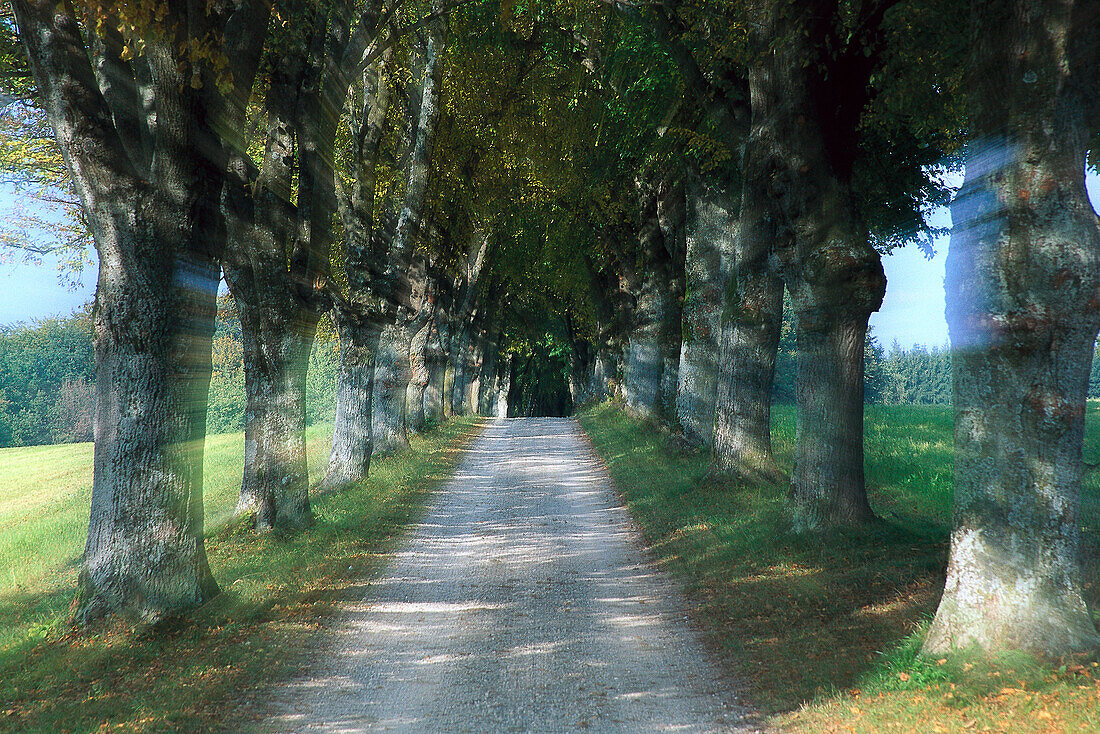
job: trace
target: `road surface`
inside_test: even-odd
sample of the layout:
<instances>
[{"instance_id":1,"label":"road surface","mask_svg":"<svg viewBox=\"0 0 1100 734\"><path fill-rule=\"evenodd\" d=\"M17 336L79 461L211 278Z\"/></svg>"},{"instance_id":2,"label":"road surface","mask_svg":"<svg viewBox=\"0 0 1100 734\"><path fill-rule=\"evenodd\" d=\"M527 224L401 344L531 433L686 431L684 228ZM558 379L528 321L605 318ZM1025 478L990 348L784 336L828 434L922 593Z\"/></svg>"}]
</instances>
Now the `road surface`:
<instances>
[{"instance_id":1,"label":"road surface","mask_svg":"<svg viewBox=\"0 0 1100 734\"><path fill-rule=\"evenodd\" d=\"M439 489L426 514L401 545L386 575L370 584L361 602L351 603L309 671L271 691L263 730L279 732L706 732L749 731L729 681L712 662L687 619L682 598L672 582L648 562L607 475L574 419L493 420L469 449L454 477Z\"/></svg>"}]
</instances>

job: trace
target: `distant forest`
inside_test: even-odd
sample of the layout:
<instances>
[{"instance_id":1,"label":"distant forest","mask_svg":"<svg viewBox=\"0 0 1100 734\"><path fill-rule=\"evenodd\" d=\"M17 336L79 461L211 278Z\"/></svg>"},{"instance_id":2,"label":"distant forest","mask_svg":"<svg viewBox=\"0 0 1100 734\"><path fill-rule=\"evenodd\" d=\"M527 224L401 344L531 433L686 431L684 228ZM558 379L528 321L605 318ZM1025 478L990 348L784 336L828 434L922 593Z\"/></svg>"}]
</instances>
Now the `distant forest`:
<instances>
[{"instance_id":1,"label":"distant forest","mask_svg":"<svg viewBox=\"0 0 1100 734\"><path fill-rule=\"evenodd\" d=\"M92 319L89 307L68 317L43 319L30 324L0 328L0 447L22 446L92 441L93 432L95 361L92 340ZM213 347L213 362L208 419L209 433L224 433L244 430L245 395L240 323L230 297L220 297ZM313 347L308 373L307 422L311 423L334 420L338 341L324 319Z\"/></svg>"},{"instance_id":2,"label":"distant forest","mask_svg":"<svg viewBox=\"0 0 1100 734\"><path fill-rule=\"evenodd\" d=\"M92 345L90 311L83 311L66 318L56 318L0 329L0 447L92 441L94 355ZM948 346L902 348L895 342L887 352L870 331L865 349L865 396L867 403L891 405L949 405L951 401L951 358ZM240 324L230 298L220 298L213 352L213 369L208 425L211 434L243 430L245 397ZM327 320L323 320L311 357L308 376L307 421L311 423L333 420L336 375L339 359L338 342ZM794 403L796 345L793 326L784 319L772 400L778 403ZM1100 359L1094 359L1089 385L1088 398L1100 398Z\"/></svg>"}]
</instances>

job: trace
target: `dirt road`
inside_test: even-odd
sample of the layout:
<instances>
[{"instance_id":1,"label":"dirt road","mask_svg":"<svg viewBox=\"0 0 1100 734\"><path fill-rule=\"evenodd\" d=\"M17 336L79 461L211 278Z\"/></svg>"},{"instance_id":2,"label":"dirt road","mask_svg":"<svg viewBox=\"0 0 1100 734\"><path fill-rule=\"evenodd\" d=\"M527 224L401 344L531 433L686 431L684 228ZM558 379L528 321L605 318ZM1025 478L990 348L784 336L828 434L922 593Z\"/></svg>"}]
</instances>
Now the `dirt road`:
<instances>
[{"instance_id":1,"label":"dirt road","mask_svg":"<svg viewBox=\"0 0 1100 734\"><path fill-rule=\"evenodd\" d=\"M645 560L626 514L575 421L568 419L494 420L472 446L454 477L439 490L426 516L403 543L386 577L372 583L360 604L350 604L331 645L318 654L314 667L272 693L264 730L284 732L660 732L747 731L728 682L711 662L685 617L683 602L673 584Z\"/></svg>"}]
</instances>

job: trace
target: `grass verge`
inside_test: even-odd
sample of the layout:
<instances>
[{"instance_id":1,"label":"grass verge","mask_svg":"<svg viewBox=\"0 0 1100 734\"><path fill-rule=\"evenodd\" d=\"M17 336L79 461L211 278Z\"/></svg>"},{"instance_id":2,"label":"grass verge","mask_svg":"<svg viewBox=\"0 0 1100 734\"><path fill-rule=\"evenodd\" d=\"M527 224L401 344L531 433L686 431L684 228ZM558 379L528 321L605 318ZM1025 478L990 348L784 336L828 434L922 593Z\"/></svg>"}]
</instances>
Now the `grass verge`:
<instances>
[{"instance_id":1,"label":"grass verge","mask_svg":"<svg viewBox=\"0 0 1100 734\"><path fill-rule=\"evenodd\" d=\"M1100 732L1100 674L1090 664L1048 669L1024 659L1005 659L993 666L965 660L923 661L915 655L943 587L950 526L952 483L952 415L950 409L929 407L877 407L868 409L866 437L867 474L872 506L884 521L874 527L816 535L795 534L786 519L784 486L747 485L710 476L708 456L683 451L659 429L629 417L613 405L599 405L578 416L661 564L684 584L700 618L746 687L749 700L773 727L792 732ZM1087 478L1083 508L1089 601L1097 606L1097 514L1100 492L1095 476ZM780 406L774 411L773 436L779 463L789 469L794 433L794 410ZM1091 405L1085 457L1096 457L1100 438L1098 407Z\"/></svg>"},{"instance_id":2,"label":"grass verge","mask_svg":"<svg viewBox=\"0 0 1100 734\"><path fill-rule=\"evenodd\" d=\"M212 436L207 443L205 489L208 522L207 553L223 593L180 623L148 633L114 626L76 634L68 626L69 607L74 595L76 567L86 531L91 459L91 445L10 449L0 453L0 611L0 732L179 732L237 728L249 712L248 704L255 688L291 671L306 649L306 643L348 588L377 572L402 530L420 513L432 487L454 469L466 440L476 434L477 418L456 418L423 436L413 437L410 450L373 462L369 481L314 501L315 525L296 536L256 535L229 523L243 465L243 436ZM317 426L307 435L311 476L318 477L326 459L332 427Z\"/></svg>"}]
</instances>

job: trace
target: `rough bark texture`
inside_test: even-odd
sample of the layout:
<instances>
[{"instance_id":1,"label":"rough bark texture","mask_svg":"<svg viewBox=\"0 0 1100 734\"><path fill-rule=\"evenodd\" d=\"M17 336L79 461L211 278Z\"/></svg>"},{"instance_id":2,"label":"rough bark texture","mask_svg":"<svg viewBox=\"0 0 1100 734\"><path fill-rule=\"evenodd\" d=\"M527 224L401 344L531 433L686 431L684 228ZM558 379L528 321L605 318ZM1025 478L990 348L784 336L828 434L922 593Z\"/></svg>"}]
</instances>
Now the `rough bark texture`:
<instances>
[{"instance_id":1,"label":"rough bark texture","mask_svg":"<svg viewBox=\"0 0 1100 734\"><path fill-rule=\"evenodd\" d=\"M714 448L717 468L727 472L776 476L771 443L771 393L782 318L783 286L770 261L772 249L780 235L776 212L767 191L767 171L762 166L763 141L756 139L761 132L754 127L754 133L746 143L743 164L744 173L740 207L740 220L724 289L719 348L719 377L716 389L715 436Z\"/></svg>"},{"instance_id":2,"label":"rough bark texture","mask_svg":"<svg viewBox=\"0 0 1100 734\"><path fill-rule=\"evenodd\" d=\"M491 416L496 415L496 406L498 387L498 363L502 323L499 315L492 320L492 324L481 347L481 376L478 382L477 409L478 415Z\"/></svg>"},{"instance_id":3,"label":"rough bark texture","mask_svg":"<svg viewBox=\"0 0 1100 734\"><path fill-rule=\"evenodd\" d=\"M708 447L713 445L718 382L719 344L722 323L723 261L732 258L733 240L737 234L737 214L733 207L735 203L724 188L711 186L697 178L693 178L688 191L686 227L686 292L683 309L683 326L676 401L677 415L686 438Z\"/></svg>"},{"instance_id":4,"label":"rough bark texture","mask_svg":"<svg viewBox=\"0 0 1100 734\"><path fill-rule=\"evenodd\" d=\"M639 244L645 260L645 266L638 283L633 312L633 322L625 349L623 394L627 407L646 418L674 415L674 402L670 403L665 374L673 338L670 327L678 312L674 303L672 261L658 217L658 190L643 184L641 194ZM679 343L677 339L675 347L678 359Z\"/></svg>"},{"instance_id":5,"label":"rough bark texture","mask_svg":"<svg viewBox=\"0 0 1100 734\"><path fill-rule=\"evenodd\" d=\"M618 283L613 283L609 273L599 270L591 258L586 257L585 262L598 330L595 341L595 356L593 360L593 369L587 391L591 398L598 400L620 397L621 382L620 378L623 349L621 343L621 320L627 309L616 309L612 294L618 292Z\"/></svg>"},{"instance_id":6,"label":"rough bark texture","mask_svg":"<svg viewBox=\"0 0 1100 734\"><path fill-rule=\"evenodd\" d=\"M618 390L621 358L621 350L611 346L607 346L597 351L593 369L591 384L588 391L595 399L613 399L619 397Z\"/></svg>"},{"instance_id":7,"label":"rough bark texture","mask_svg":"<svg viewBox=\"0 0 1100 734\"><path fill-rule=\"evenodd\" d=\"M809 37L817 32L823 19L811 5L792 13L773 8L773 20L783 43L773 44L750 73L754 133L769 147L763 165L777 209L791 235L778 238L773 249L784 281L790 293L798 340L796 445L790 493L796 524L807 529L864 523L872 517L866 495L863 461L863 348L869 315L880 307L886 284L880 259L856 213L846 166L852 151L837 149L846 139L835 126L858 123L858 113L849 121L822 120L821 114L832 114L820 95L825 83L815 77L818 67L806 61L822 51L811 47Z\"/></svg>"},{"instance_id":8,"label":"rough bark texture","mask_svg":"<svg viewBox=\"0 0 1100 734\"><path fill-rule=\"evenodd\" d=\"M306 409L306 374L310 352L316 331L318 314L310 309L291 308L288 313L277 306L287 304L265 304L266 308L240 296L244 286L238 284L233 290L241 323L244 352L246 401L245 428L245 464L236 514L254 516L254 527L263 530L278 527L292 529L309 522L308 476L305 448ZM279 290L267 291L282 296Z\"/></svg>"},{"instance_id":9,"label":"rough bark texture","mask_svg":"<svg viewBox=\"0 0 1100 734\"><path fill-rule=\"evenodd\" d=\"M425 357L428 375L428 381L424 392L423 405L425 420L429 422L437 422L444 419L448 408L446 404L449 330L443 308L438 310L430 325L431 331L426 346Z\"/></svg>"},{"instance_id":10,"label":"rough bark texture","mask_svg":"<svg viewBox=\"0 0 1100 734\"><path fill-rule=\"evenodd\" d=\"M988 651L1019 649L1046 657L1096 649L1100 639L1082 595L1078 545L1082 447L1088 375L1100 317L1100 229L1085 192L1082 167L1087 148L1086 105L1094 92L1077 77L1095 69L1097 50L1077 47L1076 37L1100 21L1086 3L1001 1L975 5L970 75L972 135L964 183L952 206L953 228L947 266L947 317L953 349L955 428L955 520L946 588L923 650L931 655L973 645Z\"/></svg>"},{"instance_id":11,"label":"rough bark texture","mask_svg":"<svg viewBox=\"0 0 1100 734\"><path fill-rule=\"evenodd\" d=\"M337 406L337 427L330 464L331 486L342 476L366 472L371 454L388 454L407 445L406 404L409 389L411 341L430 312L423 276L423 263L413 257L427 190L429 165L438 115L444 46L440 22L435 21L424 38L424 77L409 141L404 197L393 219L374 220L379 148L389 106L388 55L383 55L377 67L364 72L364 102L358 125L354 191L342 196L340 210L347 234L348 295L337 297L338 322L351 326L349 348L341 350L341 360L352 360L340 370L346 378L339 387L344 399ZM369 359L376 373L369 380L361 373ZM351 456L355 467L350 473L342 468ZM354 420L365 420L369 427L350 427ZM361 412L364 404L371 405L365 415Z\"/></svg>"},{"instance_id":12,"label":"rough bark texture","mask_svg":"<svg viewBox=\"0 0 1100 734\"><path fill-rule=\"evenodd\" d=\"M374 452L379 456L391 453L408 446L406 401L411 378L410 351L413 338L430 316L430 299L427 290L426 266L422 259L413 257L413 251L420 227L428 185L429 167L439 113L439 102L444 66L442 55L444 47L441 31L437 23L425 38L424 57L424 78L406 175L406 188L393 235L386 253L382 282L393 280L400 283L390 294L381 294L388 302L386 311L397 306L393 323L383 327L375 360L374 399L372 422Z\"/></svg>"},{"instance_id":13,"label":"rough bark texture","mask_svg":"<svg viewBox=\"0 0 1100 734\"><path fill-rule=\"evenodd\" d=\"M683 325L683 305L686 278L685 271L686 249L686 198L684 184L664 181L659 189L657 206L658 220L669 261L667 292L662 322L660 328L660 346L663 364L659 394L659 412L670 421L675 422L677 411L677 400Z\"/></svg>"},{"instance_id":14,"label":"rough bark texture","mask_svg":"<svg viewBox=\"0 0 1100 734\"><path fill-rule=\"evenodd\" d=\"M380 332L375 324L358 320L351 314L337 310L335 314L340 343L340 360L337 378L337 401L333 440L328 469L321 486L322 491L332 491L350 483L364 481L368 477L372 453L372 422L373 382L375 374L374 356L378 347Z\"/></svg>"},{"instance_id":15,"label":"rough bark texture","mask_svg":"<svg viewBox=\"0 0 1100 734\"><path fill-rule=\"evenodd\" d=\"M375 456L389 455L408 446L408 438L406 428L406 395L411 375L409 361L409 353L411 341L406 322L403 317L399 323L387 325L381 331L376 354L371 428Z\"/></svg>"},{"instance_id":16,"label":"rough bark texture","mask_svg":"<svg viewBox=\"0 0 1100 734\"><path fill-rule=\"evenodd\" d=\"M94 318L96 365L95 459L88 536L82 563L76 618L85 623L120 611L150 622L197 605L218 593L204 552L202 492L203 450L219 260L225 236L217 205L226 167L223 143L213 135L214 117L225 108L208 69L178 59L176 45L152 37L141 59L125 62L119 37L110 29L85 29L95 48L85 49L81 28L67 5L50 2L16 2L12 4L33 75L96 244L100 266ZM227 18L217 13L189 15L188 9L174 3L165 9L167 20L199 36L225 33ZM251 88L247 55L235 81ZM263 29L266 10L256 11ZM225 40L239 40L230 29ZM191 74L203 84L191 86Z\"/></svg>"},{"instance_id":17,"label":"rough bark texture","mask_svg":"<svg viewBox=\"0 0 1100 734\"><path fill-rule=\"evenodd\" d=\"M290 50L274 65L263 101L267 127L264 161L257 172L242 143L231 160L231 184L223 200L229 223L229 245L224 269L240 315L245 344L246 405L246 460L237 510L240 515L252 515L255 529L296 529L310 524L309 483L305 451L306 371L319 317L329 304L322 291L328 270L335 199L333 164L338 114L348 89L337 63L349 41L348 19L336 3L334 17L323 11L301 10L301 33L290 41ZM240 113L232 124L245 129L246 117Z\"/></svg>"},{"instance_id":18,"label":"rough bark texture","mask_svg":"<svg viewBox=\"0 0 1100 734\"><path fill-rule=\"evenodd\" d=\"M406 396L407 429L419 433L427 427L428 417L425 402L428 387L431 381L431 373L429 369L429 340L434 328L434 309L428 305L428 311L422 320L423 324L412 336L409 354L410 380Z\"/></svg>"}]
</instances>

